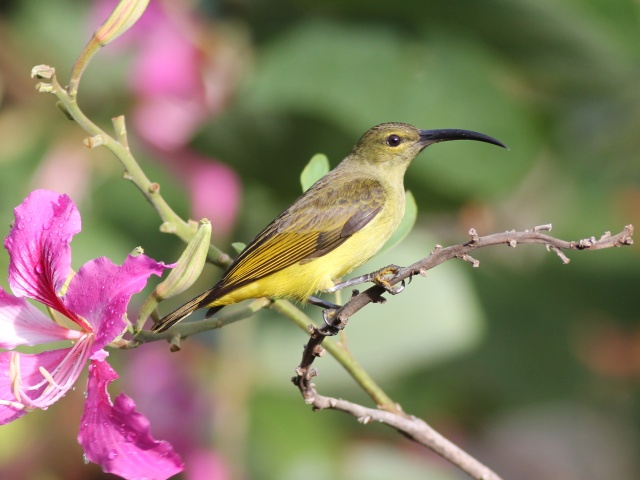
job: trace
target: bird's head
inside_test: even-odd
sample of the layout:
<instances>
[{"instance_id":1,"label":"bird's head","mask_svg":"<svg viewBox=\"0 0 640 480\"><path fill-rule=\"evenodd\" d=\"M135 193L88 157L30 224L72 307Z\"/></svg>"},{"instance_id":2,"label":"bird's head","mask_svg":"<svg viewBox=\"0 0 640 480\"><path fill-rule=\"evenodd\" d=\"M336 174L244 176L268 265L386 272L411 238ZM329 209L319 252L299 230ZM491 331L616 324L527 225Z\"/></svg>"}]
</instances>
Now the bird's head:
<instances>
[{"instance_id":1,"label":"bird's head","mask_svg":"<svg viewBox=\"0 0 640 480\"><path fill-rule=\"evenodd\" d=\"M402 123L383 123L372 128L365 133L354 148L352 155L362 161L373 164L393 166L394 165L407 165L425 148L434 143L453 140L474 140L493 144L506 148L503 143L489 136L473 131L455 129L421 130L411 125Z\"/></svg>"}]
</instances>

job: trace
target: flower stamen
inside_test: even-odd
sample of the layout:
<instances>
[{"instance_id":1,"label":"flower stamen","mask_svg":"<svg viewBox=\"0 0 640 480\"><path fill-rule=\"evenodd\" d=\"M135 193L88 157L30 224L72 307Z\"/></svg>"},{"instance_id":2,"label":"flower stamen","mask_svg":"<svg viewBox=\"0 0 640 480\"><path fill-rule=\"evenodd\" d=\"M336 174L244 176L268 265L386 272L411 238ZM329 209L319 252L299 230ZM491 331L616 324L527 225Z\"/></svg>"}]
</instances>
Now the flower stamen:
<instances>
[{"instance_id":1,"label":"flower stamen","mask_svg":"<svg viewBox=\"0 0 640 480\"><path fill-rule=\"evenodd\" d=\"M14 396L18 400L21 398L20 393L22 385L22 381L20 367L19 354L15 352L11 352L10 358L9 375Z\"/></svg>"},{"instance_id":2,"label":"flower stamen","mask_svg":"<svg viewBox=\"0 0 640 480\"><path fill-rule=\"evenodd\" d=\"M37 408L45 409L60 398L72 387L89 357L90 348L93 343L94 336L92 332L88 332L79 339L56 368L51 373L42 365L37 368L44 380L27 387L23 387L23 379L21 373L19 353L11 352L9 367L9 374L13 395L17 401L0 400L0 405L7 405L22 410L31 411ZM35 398L30 397L27 393L41 389L46 383L46 385L40 394Z\"/></svg>"},{"instance_id":3,"label":"flower stamen","mask_svg":"<svg viewBox=\"0 0 640 480\"><path fill-rule=\"evenodd\" d=\"M57 383L49 372L42 366L39 366L39 371L46 381L53 386L59 389L63 388L58 384Z\"/></svg>"},{"instance_id":4,"label":"flower stamen","mask_svg":"<svg viewBox=\"0 0 640 480\"><path fill-rule=\"evenodd\" d=\"M60 398L72 387L80 373L87 360L90 347L93 343L93 333L85 333L80 339L71 349L62 361L51 373L42 367L39 370L48 384L47 386L37 399L32 400L33 404L43 409L56 401Z\"/></svg>"}]
</instances>

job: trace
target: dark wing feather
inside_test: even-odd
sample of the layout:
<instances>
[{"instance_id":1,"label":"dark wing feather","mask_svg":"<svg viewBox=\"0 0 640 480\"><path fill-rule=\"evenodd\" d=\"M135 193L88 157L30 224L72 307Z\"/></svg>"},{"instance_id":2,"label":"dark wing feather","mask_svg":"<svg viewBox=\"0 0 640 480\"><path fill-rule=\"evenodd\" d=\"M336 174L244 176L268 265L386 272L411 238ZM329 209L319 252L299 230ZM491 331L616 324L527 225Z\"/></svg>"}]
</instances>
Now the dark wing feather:
<instances>
[{"instance_id":1,"label":"dark wing feather","mask_svg":"<svg viewBox=\"0 0 640 480\"><path fill-rule=\"evenodd\" d=\"M384 204L384 190L380 183L373 179L355 180L335 186L335 177L330 174L315 184L290 207L260 233L240 254L225 273L222 280L213 287L172 312L153 326L152 331L162 333L197 309L209 305L228 292L299 262L323 256L333 250L366 225L380 212ZM223 307L214 305L207 313L207 317Z\"/></svg>"},{"instance_id":2,"label":"dark wing feather","mask_svg":"<svg viewBox=\"0 0 640 480\"><path fill-rule=\"evenodd\" d=\"M215 292L216 298L224 293L276 272L301 261L322 256L333 250L366 225L380 212L384 203L384 190L380 183L373 179L356 180L344 183L338 187L330 185L327 178L327 182L318 182L258 235L243 251L228 269ZM320 195L318 189L323 189Z\"/></svg>"}]
</instances>

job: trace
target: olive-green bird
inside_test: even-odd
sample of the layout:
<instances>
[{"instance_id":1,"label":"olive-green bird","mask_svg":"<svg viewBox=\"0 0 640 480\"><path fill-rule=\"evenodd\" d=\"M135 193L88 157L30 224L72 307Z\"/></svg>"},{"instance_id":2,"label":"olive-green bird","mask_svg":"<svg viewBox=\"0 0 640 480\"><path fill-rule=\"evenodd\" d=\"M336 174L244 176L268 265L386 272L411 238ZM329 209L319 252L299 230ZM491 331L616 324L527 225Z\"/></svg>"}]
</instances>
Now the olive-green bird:
<instances>
[{"instance_id":1,"label":"olive-green bird","mask_svg":"<svg viewBox=\"0 0 640 480\"><path fill-rule=\"evenodd\" d=\"M315 292L334 290L335 281L363 264L379 251L398 226L404 214L405 202L404 175L411 161L425 148L434 143L453 140L474 140L493 144L506 148L500 141L486 135L471 131L454 129L432 130L420 130L411 125L400 123L384 123L370 129L364 134L348 156L334 169L321 178L270 224L244 249L226 271L218 283L163 318L152 327L155 332L165 331L197 309L208 308L207 317L225 306L248 299L262 297L288 298L305 303Z\"/></svg>"}]
</instances>

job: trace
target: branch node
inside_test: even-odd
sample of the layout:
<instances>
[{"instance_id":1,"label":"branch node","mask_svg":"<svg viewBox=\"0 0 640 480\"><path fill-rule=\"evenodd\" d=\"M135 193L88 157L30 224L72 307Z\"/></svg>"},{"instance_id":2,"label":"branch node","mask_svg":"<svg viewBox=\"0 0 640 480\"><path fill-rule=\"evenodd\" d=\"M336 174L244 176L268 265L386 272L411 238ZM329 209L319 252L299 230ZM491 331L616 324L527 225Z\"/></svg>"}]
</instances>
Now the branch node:
<instances>
[{"instance_id":1,"label":"branch node","mask_svg":"<svg viewBox=\"0 0 640 480\"><path fill-rule=\"evenodd\" d=\"M576 243L576 248L580 250L589 248L593 246L596 242L596 240L594 236L592 236L592 237L584 239L579 240L577 244Z\"/></svg>"},{"instance_id":2,"label":"branch node","mask_svg":"<svg viewBox=\"0 0 640 480\"><path fill-rule=\"evenodd\" d=\"M418 270L419 275L426 278L428 271L426 268L422 267Z\"/></svg>"},{"instance_id":3,"label":"branch node","mask_svg":"<svg viewBox=\"0 0 640 480\"><path fill-rule=\"evenodd\" d=\"M609 239L613 236L612 235L610 231L606 231L600 238L599 241L601 241Z\"/></svg>"},{"instance_id":4,"label":"branch node","mask_svg":"<svg viewBox=\"0 0 640 480\"><path fill-rule=\"evenodd\" d=\"M41 93L54 93L54 89L53 85L49 83L40 82L38 83L37 83L35 87L38 92Z\"/></svg>"},{"instance_id":5,"label":"branch node","mask_svg":"<svg viewBox=\"0 0 640 480\"><path fill-rule=\"evenodd\" d=\"M171 352L177 352L181 350L180 344L181 338L180 334L176 334L169 339L170 349Z\"/></svg>"},{"instance_id":6,"label":"branch node","mask_svg":"<svg viewBox=\"0 0 640 480\"><path fill-rule=\"evenodd\" d=\"M477 268L478 268L480 264L479 260L478 260L467 254L462 254L464 255L458 255L458 259L459 258L467 262L471 263L472 267Z\"/></svg>"},{"instance_id":7,"label":"branch node","mask_svg":"<svg viewBox=\"0 0 640 480\"><path fill-rule=\"evenodd\" d=\"M321 357L325 354L326 350L320 345L316 345L313 349L312 354L315 357Z\"/></svg>"},{"instance_id":8,"label":"branch node","mask_svg":"<svg viewBox=\"0 0 640 480\"><path fill-rule=\"evenodd\" d=\"M104 137L101 135L96 135L94 136L85 138L83 141L83 145L87 148L91 149L105 144Z\"/></svg>"},{"instance_id":9,"label":"branch node","mask_svg":"<svg viewBox=\"0 0 640 480\"><path fill-rule=\"evenodd\" d=\"M468 232L468 233L471 237L471 241L470 243L474 244L478 242L479 241L479 237L477 232L475 228L470 228Z\"/></svg>"},{"instance_id":10,"label":"branch node","mask_svg":"<svg viewBox=\"0 0 640 480\"><path fill-rule=\"evenodd\" d=\"M119 115L112 118L112 123L116 136L117 141L122 145L129 151L125 118L124 115Z\"/></svg>"},{"instance_id":11,"label":"branch node","mask_svg":"<svg viewBox=\"0 0 640 480\"><path fill-rule=\"evenodd\" d=\"M155 195L159 193L160 189L160 185L156 182L153 182L149 184L148 188L148 192L153 195Z\"/></svg>"},{"instance_id":12,"label":"branch node","mask_svg":"<svg viewBox=\"0 0 640 480\"><path fill-rule=\"evenodd\" d=\"M47 65L38 65L33 67L31 71L31 78L43 79L50 80L55 74L55 68Z\"/></svg>"},{"instance_id":13,"label":"branch node","mask_svg":"<svg viewBox=\"0 0 640 480\"><path fill-rule=\"evenodd\" d=\"M232 262L232 258L227 254L225 253L221 253L217 258L217 262L220 264L224 265L228 265Z\"/></svg>"},{"instance_id":14,"label":"branch node","mask_svg":"<svg viewBox=\"0 0 640 480\"><path fill-rule=\"evenodd\" d=\"M360 423L365 425L371 422L372 418L370 415L364 415L357 417L357 421Z\"/></svg>"},{"instance_id":15,"label":"branch node","mask_svg":"<svg viewBox=\"0 0 640 480\"><path fill-rule=\"evenodd\" d=\"M176 232L176 227L174 223L172 222L163 222L160 226L159 228L160 232L164 233L168 233L172 234Z\"/></svg>"},{"instance_id":16,"label":"branch node","mask_svg":"<svg viewBox=\"0 0 640 480\"><path fill-rule=\"evenodd\" d=\"M332 326L340 330L344 329L348 323L349 316L348 318L348 316L344 314L339 314L334 321Z\"/></svg>"},{"instance_id":17,"label":"branch node","mask_svg":"<svg viewBox=\"0 0 640 480\"><path fill-rule=\"evenodd\" d=\"M552 224L545 224L543 225L535 226L533 229L534 232L547 231L551 231L552 229Z\"/></svg>"},{"instance_id":18,"label":"branch node","mask_svg":"<svg viewBox=\"0 0 640 480\"><path fill-rule=\"evenodd\" d=\"M620 239L619 244L620 245L631 245L633 244L633 240L632 236L634 232L634 226L630 224L625 226L624 231L625 229L625 235Z\"/></svg>"},{"instance_id":19,"label":"branch node","mask_svg":"<svg viewBox=\"0 0 640 480\"><path fill-rule=\"evenodd\" d=\"M517 245L517 241L514 239L509 239L507 242L508 246L512 248L515 248Z\"/></svg>"},{"instance_id":20,"label":"branch node","mask_svg":"<svg viewBox=\"0 0 640 480\"><path fill-rule=\"evenodd\" d=\"M552 251L556 253L557 255L561 260L563 264L567 264L570 263L570 259L566 256L562 250L555 246L547 244L546 247L548 251Z\"/></svg>"},{"instance_id":21,"label":"branch node","mask_svg":"<svg viewBox=\"0 0 640 480\"><path fill-rule=\"evenodd\" d=\"M432 253L432 254L437 252L443 249L442 245L438 244L437 243L434 247L434 249Z\"/></svg>"}]
</instances>

